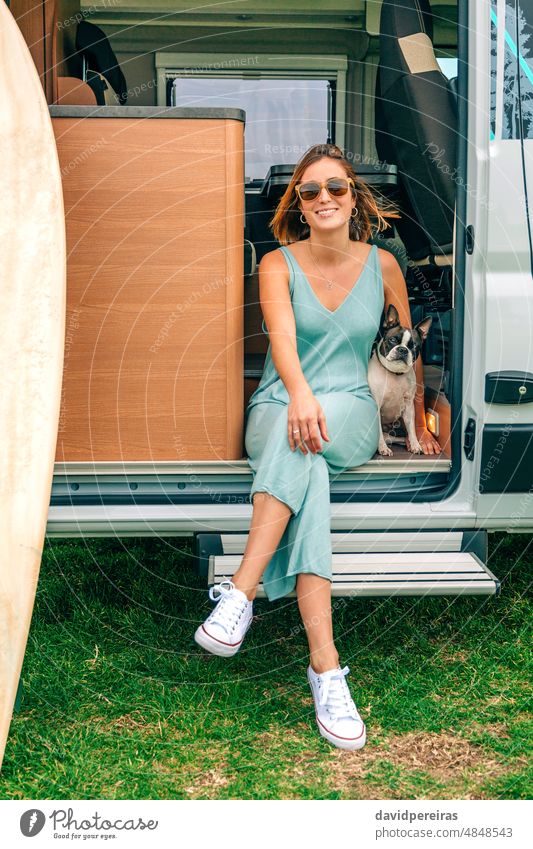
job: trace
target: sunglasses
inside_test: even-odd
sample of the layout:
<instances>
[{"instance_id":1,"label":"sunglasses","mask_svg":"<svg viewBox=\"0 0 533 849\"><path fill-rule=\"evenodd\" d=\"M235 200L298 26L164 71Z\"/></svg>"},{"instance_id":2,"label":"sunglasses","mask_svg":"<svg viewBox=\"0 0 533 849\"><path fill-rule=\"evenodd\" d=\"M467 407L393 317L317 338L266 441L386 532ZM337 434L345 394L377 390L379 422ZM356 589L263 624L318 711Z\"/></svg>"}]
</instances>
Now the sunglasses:
<instances>
[{"instance_id":1,"label":"sunglasses","mask_svg":"<svg viewBox=\"0 0 533 849\"><path fill-rule=\"evenodd\" d=\"M354 181L350 178L336 177L338 178L331 178L324 182L313 181L297 184L294 189L301 201L311 201L316 199L324 186L331 197L343 197L349 190L350 185L355 188Z\"/></svg>"}]
</instances>

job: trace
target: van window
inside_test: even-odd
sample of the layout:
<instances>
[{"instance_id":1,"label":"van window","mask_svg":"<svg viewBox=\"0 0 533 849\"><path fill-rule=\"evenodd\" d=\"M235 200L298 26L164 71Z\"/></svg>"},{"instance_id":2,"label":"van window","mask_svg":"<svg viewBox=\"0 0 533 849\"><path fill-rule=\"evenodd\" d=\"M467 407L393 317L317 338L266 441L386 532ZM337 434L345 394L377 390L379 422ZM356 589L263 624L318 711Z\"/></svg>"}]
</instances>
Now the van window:
<instances>
[{"instance_id":1,"label":"van window","mask_svg":"<svg viewBox=\"0 0 533 849\"><path fill-rule=\"evenodd\" d=\"M439 66L444 75L449 79L452 79L458 76L458 59L455 57L441 57L437 56L436 59Z\"/></svg>"},{"instance_id":2,"label":"van window","mask_svg":"<svg viewBox=\"0 0 533 849\"><path fill-rule=\"evenodd\" d=\"M318 142L333 141L329 117L332 113L332 89L328 80L314 79L251 79L183 76L175 78L172 86L171 105L181 107L236 107L246 111L245 136L245 162L246 182L265 178L271 165L296 162L309 146Z\"/></svg>"},{"instance_id":3,"label":"van window","mask_svg":"<svg viewBox=\"0 0 533 849\"><path fill-rule=\"evenodd\" d=\"M502 139L533 138L533 4L528 0L506 0L505 17L503 83ZM491 68L493 79L496 72L495 68L499 21L496 12L497 6L493 2L491 10L492 42L491 55ZM496 86L492 80L491 89L491 119L495 113L496 103Z\"/></svg>"},{"instance_id":4,"label":"van window","mask_svg":"<svg viewBox=\"0 0 533 849\"><path fill-rule=\"evenodd\" d=\"M494 140L496 132L496 97L497 87L496 83L497 79L497 0L491 0L491 33L490 74L490 140Z\"/></svg>"},{"instance_id":5,"label":"van window","mask_svg":"<svg viewBox=\"0 0 533 849\"><path fill-rule=\"evenodd\" d=\"M260 53L241 56L230 53L176 53L164 50L154 52L157 75L157 103L161 106L235 107L245 110L245 174L247 182L264 179L272 165L295 163L312 144L329 141L342 147L345 142L346 112L346 79L348 71L348 57L341 52L327 55L298 52L294 54Z\"/></svg>"}]
</instances>

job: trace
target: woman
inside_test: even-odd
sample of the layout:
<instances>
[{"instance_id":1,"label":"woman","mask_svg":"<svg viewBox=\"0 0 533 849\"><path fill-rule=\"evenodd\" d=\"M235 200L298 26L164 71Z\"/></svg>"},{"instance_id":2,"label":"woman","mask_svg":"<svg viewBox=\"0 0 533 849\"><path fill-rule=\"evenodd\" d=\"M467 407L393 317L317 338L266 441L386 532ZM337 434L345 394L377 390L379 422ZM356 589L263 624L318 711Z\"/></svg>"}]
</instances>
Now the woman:
<instances>
[{"instance_id":1,"label":"woman","mask_svg":"<svg viewBox=\"0 0 533 849\"><path fill-rule=\"evenodd\" d=\"M338 748L356 749L365 745L366 731L345 679L349 667L341 668L333 637L331 610L331 539L329 475L366 463L376 452L379 439L378 409L367 384L367 371L372 345L384 310L394 302L403 326L411 326L406 284L396 258L388 251L366 243L371 233L370 216L376 217L380 230L386 223L368 187L359 180L341 151L335 145L317 145L308 150L297 166L270 225L282 247L264 255L259 268L260 299L270 341L262 378L246 409L245 446L254 477L251 493L253 512L247 545L239 568L232 578L210 589L210 598L219 602L195 634L196 641L207 650L222 656L232 656L240 647L252 620L253 601L260 578L269 601L285 596L296 587L299 608L306 630L310 653L308 679L315 702L316 717L320 733ZM417 358L416 432L424 454L439 453L441 447L425 427L422 362Z\"/></svg>"}]
</instances>

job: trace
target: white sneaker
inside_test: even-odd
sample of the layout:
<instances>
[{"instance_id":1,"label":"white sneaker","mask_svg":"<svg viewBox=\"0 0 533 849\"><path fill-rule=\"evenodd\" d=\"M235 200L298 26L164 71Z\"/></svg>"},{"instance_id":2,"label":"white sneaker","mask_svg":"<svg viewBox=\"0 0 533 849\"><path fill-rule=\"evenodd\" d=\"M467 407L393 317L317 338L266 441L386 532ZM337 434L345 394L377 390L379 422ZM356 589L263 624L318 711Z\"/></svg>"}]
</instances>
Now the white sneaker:
<instances>
[{"instance_id":1,"label":"white sneaker","mask_svg":"<svg viewBox=\"0 0 533 849\"><path fill-rule=\"evenodd\" d=\"M195 641L206 650L214 654L225 657L233 656L239 649L251 624L253 616L253 602L248 599L245 593L237 588L230 579L226 579L211 587L209 591L209 598L214 601L218 600L217 605L201 626L196 631L194 637Z\"/></svg>"},{"instance_id":2,"label":"white sneaker","mask_svg":"<svg viewBox=\"0 0 533 849\"><path fill-rule=\"evenodd\" d=\"M366 740L366 729L352 698L345 677L349 671L348 667L332 669L318 675L309 664L307 672L309 682L315 703L316 719L320 733L324 737L335 746L345 749L355 750L364 747Z\"/></svg>"}]
</instances>

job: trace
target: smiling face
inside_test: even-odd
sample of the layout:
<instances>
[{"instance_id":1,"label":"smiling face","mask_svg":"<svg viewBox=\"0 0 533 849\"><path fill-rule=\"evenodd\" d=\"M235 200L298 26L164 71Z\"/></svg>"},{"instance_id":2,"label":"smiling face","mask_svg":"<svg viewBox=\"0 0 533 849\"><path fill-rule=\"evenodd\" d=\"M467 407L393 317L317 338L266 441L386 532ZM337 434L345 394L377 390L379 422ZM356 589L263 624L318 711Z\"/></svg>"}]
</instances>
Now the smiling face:
<instances>
[{"instance_id":1,"label":"smiling face","mask_svg":"<svg viewBox=\"0 0 533 849\"><path fill-rule=\"evenodd\" d=\"M315 199L310 201L300 200L298 205L311 229L319 233L335 230L345 227L349 224L351 213L355 204L352 186L345 195L338 197L331 197L324 185ZM302 176L300 183L312 181L322 183L331 178L347 178L346 171L340 163L329 157L325 157L308 166Z\"/></svg>"}]
</instances>

